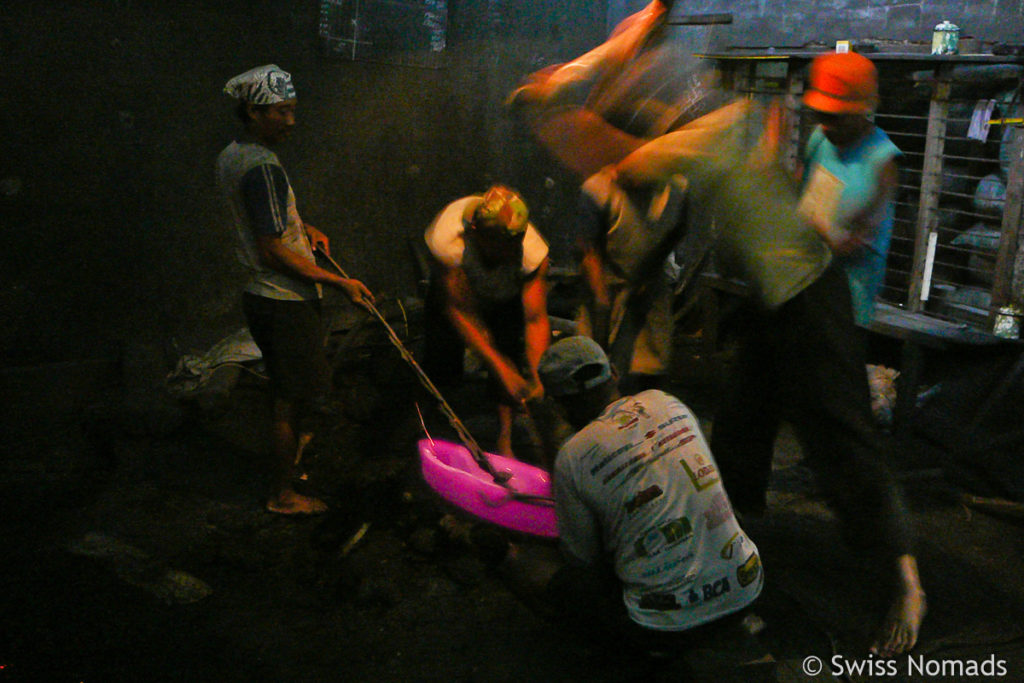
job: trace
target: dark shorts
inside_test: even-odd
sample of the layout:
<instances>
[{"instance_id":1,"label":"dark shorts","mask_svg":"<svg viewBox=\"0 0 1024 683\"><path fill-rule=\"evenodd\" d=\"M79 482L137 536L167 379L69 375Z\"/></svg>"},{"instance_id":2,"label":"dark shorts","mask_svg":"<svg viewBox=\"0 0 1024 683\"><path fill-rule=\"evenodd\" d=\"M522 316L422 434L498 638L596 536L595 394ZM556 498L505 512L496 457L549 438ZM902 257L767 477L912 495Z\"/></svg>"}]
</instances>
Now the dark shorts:
<instances>
[{"instance_id":1,"label":"dark shorts","mask_svg":"<svg viewBox=\"0 0 1024 683\"><path fill-rule=\"evenodd\" d=\"M331 389L331 372L326 353L320 301L280 301L245 293L243 297L243 309L253 338L260 349L271 381L272 392L275 397L290 401L309 401L325 397Z\"/></svg>"},{"instance_id":2,"label":"dark shorts","mask_svg":"<svg viewBox=\"0 0 1024 683\"><path fill-rule=\"evenodd\" d=\"M742 619L749 613L749 606L738 611L697 627L683 631L666 631L647 628L633 621L630 617L622 597L622 584L613 573L592 567L565 565L556 572L545 589L545 600L557 613L556 621L562 626L592 643L604 643L613 648L625 648L640 652L656 650L677 651L706 647L708 643L716 643L719 648L724 643L730 643L729 647L753 652L760 647L741 626Z\"/></svg>"}]
</instances>

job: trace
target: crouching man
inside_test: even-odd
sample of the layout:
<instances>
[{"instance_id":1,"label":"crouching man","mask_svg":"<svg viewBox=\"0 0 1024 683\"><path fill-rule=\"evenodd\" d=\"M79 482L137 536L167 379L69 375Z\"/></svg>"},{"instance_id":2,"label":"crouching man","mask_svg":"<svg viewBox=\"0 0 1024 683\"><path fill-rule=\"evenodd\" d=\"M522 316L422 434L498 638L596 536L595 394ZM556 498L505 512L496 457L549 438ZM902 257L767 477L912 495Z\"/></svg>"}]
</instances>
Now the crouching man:
<instances>
[{"instance_id":1,"label":"crouching man","mask_svg":"<svg viewBox=\"0 0 1024 683\"><path fill-rule=\"evenodd\" d=\"M527 400L543 395L536 371L538 361L551 336L547 305L548 244L528 219L529 211L521 196L507 187L494 185L482 195L470 195L450 203L435 217L424 237L435 264L426 303L425 370L439 385L456 385L461 379L465 349L471 349L483 362L489 373L491 394L496 398L499 429L495 450L512 457L512 429L515 413Z\"/></svg>"},{"instance_id":2,"label":"crouching man","mask_svg":"<svg viewBox=\"0 0 1024 683\"><path fill-rule=\"evenodd\" d=\"M660 390L648 390L629 397L619 395L618 379L601 347L589 337L573 336L554 343L542 355L538 370L549 400L530 405L555 454L553 466L554 493L560 536L560 558L544 547L507 545L497 566L521 596L544 613L618 646L636 646L648 651L681 646L679 631L693 637L728 615L738 615L759 596L764 580L757 549L737 523L697 420L684 404ZM557 447L559 425L568 439Z\"/></svg>"}]
</instances>

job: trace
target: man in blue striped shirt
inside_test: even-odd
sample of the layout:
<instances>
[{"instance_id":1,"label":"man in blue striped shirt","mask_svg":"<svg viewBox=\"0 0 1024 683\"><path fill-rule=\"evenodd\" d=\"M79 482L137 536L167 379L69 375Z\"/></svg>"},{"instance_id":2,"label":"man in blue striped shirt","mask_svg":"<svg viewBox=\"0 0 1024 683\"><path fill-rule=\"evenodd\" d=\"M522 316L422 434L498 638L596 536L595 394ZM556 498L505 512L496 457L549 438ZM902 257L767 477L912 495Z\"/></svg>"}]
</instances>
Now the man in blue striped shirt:
<instances>
[{"instance_id":1,"label":"man in blue striped shirt","mask_svg":"<svg viewBox=\"0 0 1024 683\"><path fill-rule=\"evenodd\" d=\"M217 160L217 180L231 214L239 241L238 258L250 273L242 301L252 336L260 348L270 377L274 402L272 432L275 472L265 509L278 514L311 514L326 511L326 504L317 498L301 495L291 486L299 447L299 419L311 402L326 396L330 389L330 369L325 353L321 310L322 284L338 287L357 305L374 301L371 292L358 280L344 278L317 265L313 250L330 253L327 236L301 219L289 180L275 153L269 149L286 138L295 124L296 94L289 74L273 64L257 67L230 79L224 91L238 101L236 111L244 126L244 134L222 151Z\"/></svg>"}]
</instances>

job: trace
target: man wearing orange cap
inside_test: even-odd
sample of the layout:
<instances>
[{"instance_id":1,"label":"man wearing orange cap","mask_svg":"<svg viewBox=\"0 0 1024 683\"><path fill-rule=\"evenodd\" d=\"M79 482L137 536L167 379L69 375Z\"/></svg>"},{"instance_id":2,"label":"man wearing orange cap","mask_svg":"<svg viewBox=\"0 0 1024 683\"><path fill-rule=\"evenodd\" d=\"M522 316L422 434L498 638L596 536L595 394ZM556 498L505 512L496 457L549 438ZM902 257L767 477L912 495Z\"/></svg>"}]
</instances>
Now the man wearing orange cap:
<instances>
[{"instance_id":1,"label":"man wearing orange cap","mask_svg":"<svg viewBox=\"0 0 1024 683\"><path fill-rule=\"evenodd\" d=\"M804 155L803 194L800 210L827 243L846 272L855 320L860 324L867 324L873 316L875 300L884 280L886 259L893 226L893 200L898 182L897 158L902 154L884 132L869 120L878 103L877 69L868 58L853 52L821 55L812 62L808 87L803 98L804 106L812 111L817 124L808 141ZM925 608L924 592L921 588L915 558L906 544L894 550L903 595L893 606L884 632L874 646L876 654L894 654L913 646ZM890 486L895 486L887 477L884 481Z\"/></svg>"},{"instance_id":2,"label":"man wearing orange cap","mask_svg":"<svg viewBox=\"0 0 1024 683\"><path fill-rule=\"evenodd\" d=\"M729 496L739 511L753 515L765 509L775 439L782 419L794 425L806 459L843 524L844 537L856 547L881 558L892 573L896 594L871 651L886 658L912 649L927 607L912 548L912 534L903 497L887 463L895 446L890 436L878 429L870 409L864 336L855 325L849 279L831 254L866 244L891 198L896 150L864 117L874 106L877 91L873 65L858 54L820 56L814 63L805 105L821 113L822 126L812 135L806 189L794 208L786 202L754 208L747 201L774 178L768 166L749 178L725 178L719 191L732 195L731 209L720 211L723 228L718 244L720 260L746 264L739 274L757 287L765 306L751 306L740 315L741 341L730 384L715 414L712 443ZM762 220L742 221L742 214L755 210ZM770 208L772 212L768 231L762 219ZM776 179L780 197L785 188L781 179Z\"/></svg>"},{"instance_id":3,"label":"man wearing orange cap","mask_svg":"<svg viewBox=\"0 0 1024 683\"><path fill-rule=\"evenodd\" d=\"M481 195L473 195L453 201L437 215L424 236L435 262L426 304L425 370L437 383L455 383L462 373L464 351L467 347L480 358L489 371L492 390L497 394L499 426L496 451L512 456L511 436L514 411L543 392L536 372L541 355L550 343L550 324L547 312L548 245L528 219L528 208L518 193L497 184Z\"/></svg>"},{"instance_id":4,"label":"man wearing orange cap","mask_svg":"<svg viewBox=\"0 0 1024 683\"><path fill-rule=\"evenodd\" d=\"M855 52L822 55L812 63L809 87L804 96L804 105L812 111L818 124L810 136L804 156L803 185L805 189L803 209L810 221L830 246L847 273L857 322L864 325L871 320L875 301L884 279L885 265L893 224L893 198L898 182L897 158L902 154L884 132L868 119L878 102L876 69L870 60Z\"/></svg>"}]
</instances>

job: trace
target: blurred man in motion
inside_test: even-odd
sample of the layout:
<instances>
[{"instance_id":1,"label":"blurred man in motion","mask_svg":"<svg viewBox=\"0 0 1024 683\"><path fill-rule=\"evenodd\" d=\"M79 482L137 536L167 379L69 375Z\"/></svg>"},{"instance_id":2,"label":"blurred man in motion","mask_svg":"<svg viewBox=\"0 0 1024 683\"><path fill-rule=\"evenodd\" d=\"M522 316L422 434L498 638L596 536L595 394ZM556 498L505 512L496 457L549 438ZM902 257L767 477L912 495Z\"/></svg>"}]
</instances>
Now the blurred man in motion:
<instances>
[{"instance_id":1,"label":"blurred man in motion","mask_svg":"<svg viewBox=\"0 0 1024 683\"><path fill-rule=\"evenodd\" d=\"M764 511L775 440L782 419L794 425L808 463L843 524L846 539L858 549L879 556L892 576L895 593L872 650L882 656L893 656L912 649L927 608L912 547L913 535L906 506L888 463L896 447L890 435L879 429L871 412L864 337L855 324L848 279L814 224L802 216L795 184L777 160L775 150L783 128L781 107L776 103L765 113L749 102L738 101L640 147L612 168L621 185L661 183L681 172L691 181L691 193L716 220L715 262L720 274L747 282L753 297L736 317L740 323L740 345L728 387L715 414L712 444L730 497L740 512L756 515ZM759 144L752 148L744 131L764 129ZM813 106L814 89L807 92Z\"/></svg>"},{"instance_id":2,"label":"blurred man in motion","mask_svg":"<svg viewBox=\"0 0 1024 683\"><path fill-rule=\"evenodd\" d=\"M739 100L643 142L599 172L626 194L663 188L679 175L687 180L690 211L715 217L714 258L720 274L747 282L753 299L738 318L742 323L741 344L729 388L716 412L712 444L727 489L738 510L752 515L764 511L774 443L782 419L794 424L806 457L841 519L848 541L883 558L896 591L871 650L886 657L912 649L927 608L918 573L907 510L887 462L894 447L891 437L879 430L871 413L863 338L855 325L849 284L815 223L801 216L795 182L772 155L782 130L781 107L773 106L766 114L750 101ZM829 72L836 77L807 91L808 106L850 99L849 80L858 78L855 68ZM760 144L752 148L747 132L764 129ZM540 82L523 88L539 88L541 95L559 91ZM615 35L603 46L610 51Z\"/></svg>"},{"instance_id":3,"label":"blurred man in motion","mask_svg":"<svg viewBox=\"0 0 1024 683\"><path fill-rule=\"evenodd\" d=\"M683 177L645 186L622 187L608 169L645 143L680 127L723 103L712 70L692 56L696 50L668 22L673 0L656 0L622 22L606 42L571 62L537 72L510 96L510 102L554 156L584 179L575 234L579 258L589 297L578 318L581 332L590 335L608 350L630 389L657 385L668 366L671 347L673 293L679 276L690 277L701 257L694 249L682 274L671 253L687 229L687 180Z\"/></svg>"}]
</instances>

